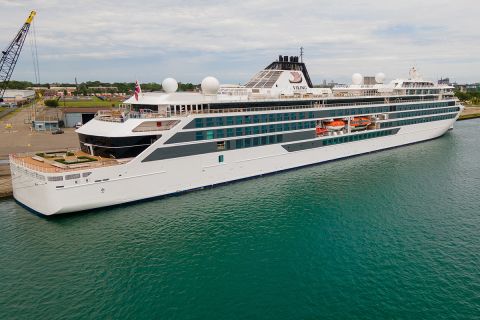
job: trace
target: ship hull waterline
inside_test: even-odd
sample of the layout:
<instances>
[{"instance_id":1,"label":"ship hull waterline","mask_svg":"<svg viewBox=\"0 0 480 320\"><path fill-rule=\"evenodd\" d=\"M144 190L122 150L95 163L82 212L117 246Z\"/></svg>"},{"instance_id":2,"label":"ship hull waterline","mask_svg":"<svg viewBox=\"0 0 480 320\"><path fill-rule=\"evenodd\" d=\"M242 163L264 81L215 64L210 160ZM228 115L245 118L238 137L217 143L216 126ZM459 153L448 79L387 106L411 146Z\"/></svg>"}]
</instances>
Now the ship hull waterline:
<instances>
[{"instance_id":1,"label":"ship hull waterline","mask_svg":"<svg viewBox=\"0 0 480 320\"><path fill-rule=\"evenodd\" d=\"M168 160L146 162L139 166L132 167L128 164L98 169L109 180L56 188L50 184L32 184L26 176L14 176L12 170L14 198L23 205L35 212L47 216L88 210L154 198L188 191L287 170L396 147L433 139L441 136L450 129L456 119L450 119L424 124L419 124L402 127L396 135L358 141L293 152L288 152L280 145L272 145L255 148L199 155ZM216 160L219 154L224 155L225 161L220 163Z\"/></svg>"}]
</instances>

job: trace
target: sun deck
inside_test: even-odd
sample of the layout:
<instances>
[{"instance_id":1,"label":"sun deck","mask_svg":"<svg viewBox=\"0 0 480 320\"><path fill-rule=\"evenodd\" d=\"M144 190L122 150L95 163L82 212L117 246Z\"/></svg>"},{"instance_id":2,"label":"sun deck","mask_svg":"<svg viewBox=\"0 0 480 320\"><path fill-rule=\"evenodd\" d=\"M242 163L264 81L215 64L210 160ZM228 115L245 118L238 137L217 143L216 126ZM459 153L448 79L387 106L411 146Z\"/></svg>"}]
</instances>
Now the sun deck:
<instances>
[{"instance_id":1,"label":"sun deck","mask_svg":"<svg viewBox=\"0 0 480 320\"><path fill-rule=\"evenodd\" d=\"M76 150L72 151L63 151L41 152L33 154L14 154L10 155L10 163L18 165L38 172L53 173L58 173L91 169L102 167L113 166L123 164L131 160L132 159L113 159L90 155L80 150Z\"/></svg>"}]
</instances>

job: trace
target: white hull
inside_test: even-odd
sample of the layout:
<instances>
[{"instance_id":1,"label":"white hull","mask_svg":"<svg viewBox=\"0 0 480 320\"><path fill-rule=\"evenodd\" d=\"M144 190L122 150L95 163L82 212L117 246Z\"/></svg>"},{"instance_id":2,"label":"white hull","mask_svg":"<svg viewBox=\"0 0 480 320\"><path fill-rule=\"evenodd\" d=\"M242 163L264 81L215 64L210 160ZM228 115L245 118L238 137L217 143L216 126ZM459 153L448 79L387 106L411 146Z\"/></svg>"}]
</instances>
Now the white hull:
<instances>
[{"instance_id":1,"label":"white hull","mask_svg":"<svg viewBox=\"0 0 480 320\"><path fill-rule=\"evenodd\" d=\"M88 180L83 178L78 181L64 181L61 188L57 188L59 183L37 181L24 169L12 163L12 180L15 199L26 206L41 214L48 215L79 211L120 204L209 186L227 182L342 158L399 146L436 138L442 135L452 126L456 119L446 120L403 126L397 134L294 152L288 152L279 144L269 145L223 152L211 153L173 159L145 162L136 159L126 164L95 169ZM218 162L218 154L223 154L225 159L223 163Z\"/></svg>"}]
</instances>

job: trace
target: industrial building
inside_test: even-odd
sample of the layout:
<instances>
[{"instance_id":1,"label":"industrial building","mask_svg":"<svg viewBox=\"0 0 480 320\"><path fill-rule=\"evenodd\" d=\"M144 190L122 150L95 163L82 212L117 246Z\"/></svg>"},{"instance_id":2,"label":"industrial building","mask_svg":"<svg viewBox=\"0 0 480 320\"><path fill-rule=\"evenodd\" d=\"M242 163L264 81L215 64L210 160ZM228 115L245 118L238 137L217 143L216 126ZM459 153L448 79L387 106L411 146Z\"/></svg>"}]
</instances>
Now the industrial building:
<instances>
[{"instance_id":1,"label":"industrial building","mask_svg":"<svg viewBox=\"0 0 480 320\"><path fill-rule=\"evenodd\" d=\"M105 107L66 107L61 109L63 114L63 119L65 127L74 127L78 123L84 124L90 120L94 118L95 114L100 110L105 110Z\"/></svg>"},{"instance_id":2,"label":"industrial building","mask_svg":"<svg viewBox=\"0 0 480 320\"><path fill-rule=\"evenodd\" d=\"M19 90L7 89L4 94L3 97L4 103L13 104L22 104L29 101L29 100L33 100L35 97L35 91L33 90Z\"/></svg>"}]
</instances>

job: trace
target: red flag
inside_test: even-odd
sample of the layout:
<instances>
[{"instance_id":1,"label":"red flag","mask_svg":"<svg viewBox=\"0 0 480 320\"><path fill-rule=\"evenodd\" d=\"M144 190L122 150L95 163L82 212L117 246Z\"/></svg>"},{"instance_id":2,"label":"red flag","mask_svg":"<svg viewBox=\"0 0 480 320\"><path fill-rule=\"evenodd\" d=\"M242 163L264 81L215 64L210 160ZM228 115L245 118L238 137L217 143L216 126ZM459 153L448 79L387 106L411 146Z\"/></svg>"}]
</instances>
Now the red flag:
<instances>
[{"instance_id":1,"label":"red flag","mask_svg":"<svg viewBox=\"0 0 480 320\"><path fill-rule=\"evenodd\" d=\"M136 101L138 101L138 97L141 92L141 90L140 86L138 82L138 80L136 80L135 85L135 89L134 94Z\"/></svg>"}]
</instances>

